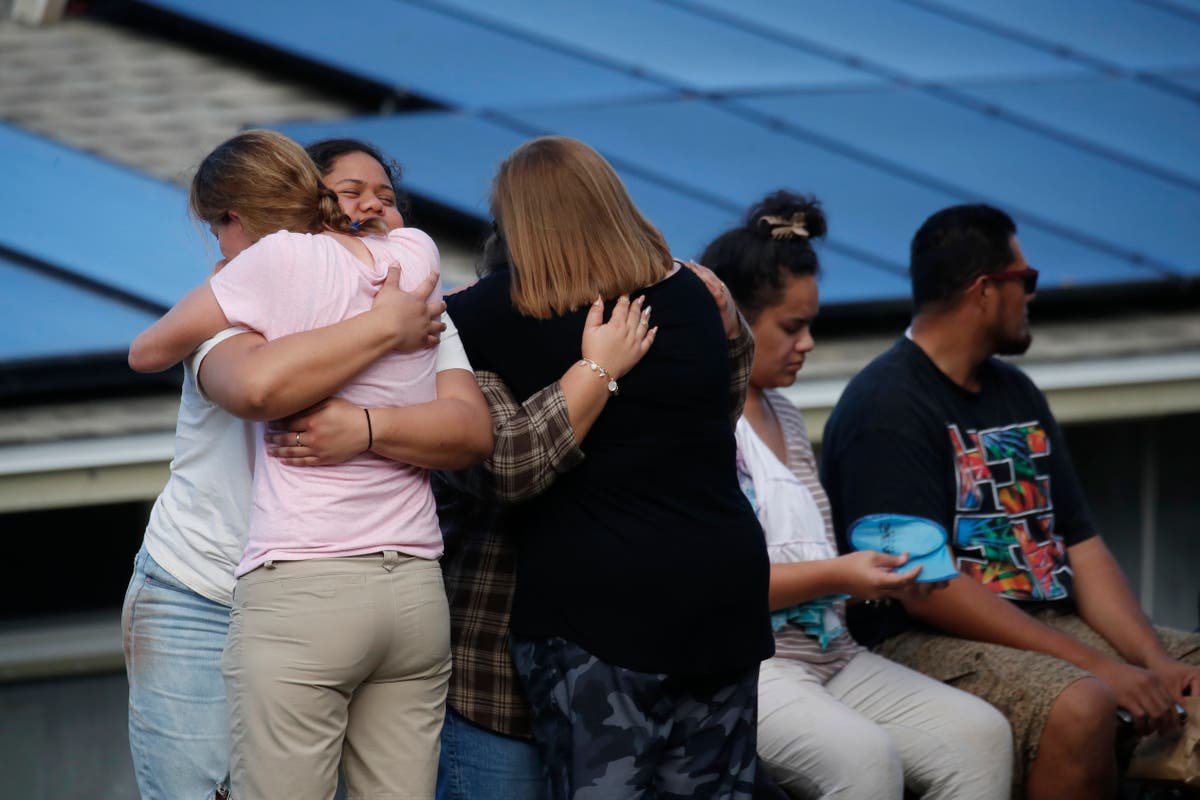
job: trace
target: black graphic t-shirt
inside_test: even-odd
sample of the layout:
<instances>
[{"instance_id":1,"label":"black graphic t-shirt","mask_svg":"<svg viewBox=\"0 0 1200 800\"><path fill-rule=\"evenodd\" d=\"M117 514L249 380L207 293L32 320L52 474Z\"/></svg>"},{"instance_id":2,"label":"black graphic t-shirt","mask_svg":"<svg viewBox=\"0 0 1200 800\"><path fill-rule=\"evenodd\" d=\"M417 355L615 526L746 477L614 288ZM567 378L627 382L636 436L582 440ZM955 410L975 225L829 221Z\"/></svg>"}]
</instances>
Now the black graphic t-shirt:
<instances>
[{"instance_id":1,"label":"black graphic t-shirt","mask_svg":"<svg viewBox=\"0 0 1200 800\"><path fill-rule=\"evenodd\" d=\"M839 547L847 551L846 531L861 516L878 513L910 514L935 520L946 529L958 570L1010 600L1031 604L1071 603L1072 575L1066 548L1096 535L1060 431L1041 393L1021 370L992 357L981 367L979 393L969 392L948 379L915 343L903 338L850 381L825 429L821 476L831 500ZM897 605L881 610L859 609L850 616L851 631L862 643L873 644L910 626L910 621Z\"/></svg>"}]
</instances>

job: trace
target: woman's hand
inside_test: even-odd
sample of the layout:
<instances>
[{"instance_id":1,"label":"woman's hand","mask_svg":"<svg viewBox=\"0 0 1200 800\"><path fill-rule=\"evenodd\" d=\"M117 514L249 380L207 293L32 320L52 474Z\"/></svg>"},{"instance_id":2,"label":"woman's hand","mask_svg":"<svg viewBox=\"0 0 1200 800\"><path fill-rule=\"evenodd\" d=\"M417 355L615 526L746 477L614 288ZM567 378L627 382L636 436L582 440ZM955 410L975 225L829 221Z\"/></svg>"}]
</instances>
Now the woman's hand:
<instances>
[{"instance_id":1,"label":"woman's hand","mask_svg":"<svg viewBox=\"0 0 1200 800\"><path fill-rule=\"evenodd\" d=\"M857 600L876 600L897 595L911 585L922 569L919 565L904 572L895 571L908 562L908 553L896 556L870 550L863 550L837 557L834 562L838 565L843 587L842 591Z\"/></svg>"},{"instance_id":2,"label":"woman's hand","mask_svg":"<svg viewBox=\"0 0 1200 800\"><path fill-rule=\"evenodd\" d=\"M369 440L367 419L364 409L340 398L330 398L302 412L270 423L268 432L265 436L267 456L279 459L288 466L315 466L341 463L366 450Z\"/></svg>"},{"instance_id":3,"label":"woman's hand","mask_svg":"<svg viewBox=\"0 0 1200 800\"><path fill-rule=\"evenodd\" d=\"M412 352L437 345L441 333L447 327L439 320L447 305L442 300L430 301L431 296L439 278L438 272L431 272L411 293L399 288L400 268L394 265L388 268L388 273L373 302L371 313L379 318L394 339L393 349L400 352Z\"/></svg>"},{"instance_id":4,"label":"woman's hand","mask_svg":"<svg viewBox=\"0 0 1200 800\"><path fill-rule=\"evenodd\" d=\"M604 308L602 299L598 297L590 308L585 322L581 348L583 358L598 363L615 381L627 373L646 353L655 339L657 327L649 328L650 307L643 308L645 297L641 296L631 303L628 296L622 296L617 302L607 323L603 319Z\"/></svg>"},{"instance_id":5,"label":"woman's hand","mask_svg":"<svg viewBox=\"0 0 1200 800\"><path fill-rule=\"evenodd\" d=\"M727 286L708 268L691 261L682 263L702 280L717 304L728 340L733 339L739 335L741 325L736 304Z\"/></svg>"}]
</instances>

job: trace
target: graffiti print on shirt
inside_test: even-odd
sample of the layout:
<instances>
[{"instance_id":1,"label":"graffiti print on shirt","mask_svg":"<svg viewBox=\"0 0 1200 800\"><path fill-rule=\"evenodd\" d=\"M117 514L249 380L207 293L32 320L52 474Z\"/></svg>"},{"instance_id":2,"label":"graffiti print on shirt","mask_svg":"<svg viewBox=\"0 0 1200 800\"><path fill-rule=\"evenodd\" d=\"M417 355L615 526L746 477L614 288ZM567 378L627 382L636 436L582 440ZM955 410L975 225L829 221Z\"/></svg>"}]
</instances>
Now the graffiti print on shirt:
<instances>
[{"instance_id":1,"label":"graffiti print on shirt","mask_svg":"<svg viewBox=\"0 0 1200 800\"><path fill-rule=\"evenodd\" d=\"M1061 537L1056 534L1049 476L1038 469L1050 453L1050 442L1041 424L1031 422L962 433L956 424L947 426L955 456L957 491L953 538L958 569L1008 599L1045 601L1068 598L1072 574Z\"/></svg>"}]
</instances>

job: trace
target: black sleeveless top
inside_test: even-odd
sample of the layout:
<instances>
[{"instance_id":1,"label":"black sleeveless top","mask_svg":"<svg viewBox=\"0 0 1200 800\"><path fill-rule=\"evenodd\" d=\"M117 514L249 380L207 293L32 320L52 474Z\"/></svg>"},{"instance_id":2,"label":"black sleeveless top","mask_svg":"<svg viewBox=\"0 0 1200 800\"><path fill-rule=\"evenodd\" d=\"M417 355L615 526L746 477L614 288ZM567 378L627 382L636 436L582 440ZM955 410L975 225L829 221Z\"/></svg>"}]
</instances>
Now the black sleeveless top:
<instances>
[{"instance_id":1,"label":"black sleeveless top","mask_svg":"<svg viewBox=\"0 0 1200 800\"><path fill-rule=\"evenodd\" d=\"M627 374L584 441L585 462L559 478L546 494L513 508L509 525L518 543L518 575L511 622L514 634L540 638L563 637L611 664L645 672L709 675L747 669L774 652L767 604L769 566L759 522L737 483L728 391L731 378L726 339L716 306L702 282L685 268L643 291L659 331L650 352ZM520 401L558 379L578 358L587 307L543 321L521 315L511 306L509 274L497 273L446 300L473 367L498 373Z\"/></svg>"}]
</instances>

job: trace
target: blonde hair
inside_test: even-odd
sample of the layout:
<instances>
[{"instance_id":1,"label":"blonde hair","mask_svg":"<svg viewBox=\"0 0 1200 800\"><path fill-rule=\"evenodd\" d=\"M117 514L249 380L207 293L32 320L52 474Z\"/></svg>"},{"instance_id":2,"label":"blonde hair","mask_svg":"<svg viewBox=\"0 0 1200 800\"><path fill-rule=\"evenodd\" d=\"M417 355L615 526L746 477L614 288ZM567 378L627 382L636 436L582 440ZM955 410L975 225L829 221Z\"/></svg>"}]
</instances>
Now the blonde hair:
<instances>
[{"instance_id":1,"label":"blonde hair","mask_svg":"<svg viewBox=\"0 0 1200 800\"><path fill-rule=\"evenodd\" d=\"M577 308L600 296L609 299L652 284L670 272L672 258L663 236L638 210L614 170L598 152L580 141L563 137L541 137L519 146L499 167L491 195L492 212L512 262L512 302L521 313L541 319Z\"/></svg>"},{"instance_id":2,"label":"blonde hair","mask_svg":"<svg viewBox=\"0 0 1200 800\"><path fill-rule=\"evenodd\" d=\"M300 145L284 135L268 130L250 130L231 138L216 148L202 161L191 183L189 206L197 218L210 224L227 222L231 211L237 212L247 235L254 241L281 229L299 233L317 233L330 230L352 235L387 232L386 224L380 219L372 219L355 226L340 207L336 194L325 186L316 165Z\"/></svg>"}]
</instances>

